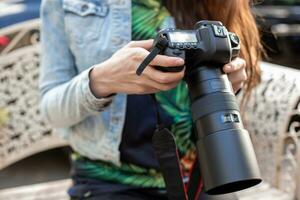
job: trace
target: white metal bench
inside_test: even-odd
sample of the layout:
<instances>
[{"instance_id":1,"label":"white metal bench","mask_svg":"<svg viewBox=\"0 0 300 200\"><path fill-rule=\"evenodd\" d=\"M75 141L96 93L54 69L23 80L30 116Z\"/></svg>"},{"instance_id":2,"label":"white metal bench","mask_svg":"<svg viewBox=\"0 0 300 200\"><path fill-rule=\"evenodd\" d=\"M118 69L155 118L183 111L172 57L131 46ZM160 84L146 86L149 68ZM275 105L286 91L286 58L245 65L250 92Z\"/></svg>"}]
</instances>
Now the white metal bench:
<instances>
[{"instance_id":1,"label":"white metal bench","mask_svg":"<svg viewBox=\"0 0 300 200\"><path fill-rule=\"evenodd\" d=\"M300 127L300 72L295 70L287 69L270 64L262 63L263 70L262 83L255 89L245 112L247 127L251 135L261 170L264 183L256 187L237 193L242 200L256 199L271 200L300 200L300 171L299 167L300 153ZM39 112L38 78L39 58L40 53L38 40L39 20L34 20L0 30L0 35L12 35L14 39L10 46L0 52L0 170L24 158L39 152L53 148L67 145L67 143L56 136L49 126L43 122ZM59 200L67 199L66 190L71 183L70 179L59 181L8 189L0 190L0 199L16 199L41 200L54 199Z\"/></svg>"},{"instance_id":2,"label":"white metal bench","mask_svg":"<svg viewBox=\"0 0 300 200\"><path fill-rule=\"evenodd\" d=\"M68 144L54 134L49 125L45 124L39 112L39 96L38 87L39 63L40 51L38 37L39 39L39 20L33 20L0 30L0 35L7 35L12 37L10 44L0 52L0 169L24 158L39 152L53 148L67 145Z\"/></svg>"}]
</instances>

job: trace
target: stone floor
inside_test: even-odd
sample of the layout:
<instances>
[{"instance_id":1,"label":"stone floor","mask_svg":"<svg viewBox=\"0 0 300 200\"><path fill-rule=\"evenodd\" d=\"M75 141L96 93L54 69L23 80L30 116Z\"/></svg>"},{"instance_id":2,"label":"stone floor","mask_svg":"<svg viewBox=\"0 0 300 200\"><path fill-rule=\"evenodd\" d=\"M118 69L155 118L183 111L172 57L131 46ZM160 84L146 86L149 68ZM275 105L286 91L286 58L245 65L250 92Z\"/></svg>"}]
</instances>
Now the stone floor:
<instances>
[{"instance_id":1,"label":"stone floor","mask_svg":"<svg viewBox=\"0 0 300 200\"><path fill-rule=\"evenodd\" d=\"M65 179L63 180L55 181L37 184L32 185L28 186L23 186L12 188L0 190L0 199L3 200L57 200L69 200L69 198L67 192L68 187L72 184L70 179Z\"/></svg>"},{"instance_id":2,"label":"stone floor","mask_svg":"<svg viewBox=\"0 0 300 200\"><path fill-rule=\"evenodd\" d=\"M11 200L55 200L68 200L69 198L67 194L67 189L71 184L71 179L66 179L64 180L55 181L27 186L16 187L8 189L0 190L0 199ZM270 187L268 184L263 183L259 185L249 189L237 193L239 200L294 200L287 194ZM223 200L219 197L217 196L213 199L219 200Z\"/></svg>"},{"instance_id":3,"label":"stone floor","mask_svg":"<svg viewBox=\"0 0 300 200\"><path fill-rule=\"evenodd\" d=\"M0 170L0 199L11 200L54 200L68 200L67 189L71 184L69 177L70 166L68 153L69 154L70 150L66 148L61 148L37 154L21 161L3 170ZM282 192L270 187L268 184L264 183L257 186L238 193L239 200L292 200L290 195Z\"/></svg>"},{"instance_id":4,"label":"stone floor","mask_svg":"<svg viewBox=\"0 0 300 200\"><path fill-rule=\"evenodd\" d=\"M18 162L0 171L0 189L29 185L46 182L58 180L65 179L69 178L70 165L68 155L69 149L65 148L56 149L40 153Z\"/></svg>"}]
</instances>

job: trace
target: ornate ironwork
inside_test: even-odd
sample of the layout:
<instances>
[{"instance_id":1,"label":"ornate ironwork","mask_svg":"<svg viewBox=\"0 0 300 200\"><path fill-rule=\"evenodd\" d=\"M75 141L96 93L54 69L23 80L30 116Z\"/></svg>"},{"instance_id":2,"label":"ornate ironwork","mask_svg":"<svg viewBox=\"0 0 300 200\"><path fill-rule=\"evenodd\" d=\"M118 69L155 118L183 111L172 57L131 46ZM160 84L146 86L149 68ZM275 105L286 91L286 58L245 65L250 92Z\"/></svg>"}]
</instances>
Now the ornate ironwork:
<instances>
[{"instance_id":1,"label":"ornate ironwork","mask_svg":"<svg viewBox=\"0 0 300 200\"><path fill-rule=\"evenodd\" d=\"M242 199L253 198L258 193L266 199L295 199L297 194L300 200L300 170L299 166L300 154L299 146L300 140L300 72L295 70L284 68L280 68L267 64L263 64L263 71L262 82L254 91L246 108L245 112L247 128L251 134L260 166L263 178L267 184L263 184L257 188L240 193ZM42 119L38 108L39 102L38 85L40 48L39 47L39 20L34 20L0 30L0 36L6 36L10 38L10 44L0 50L0 169L26 157L39 152L56 147L66 145L66 142L56 137L51 129Z\"/></svg>"},{"instance_id":2,"label":"ornate ironwork","mask_svg":"<svg viewBox=\"0 0 300 200\"><path fill-rule=\"evenodd\" d=\"M300 71L287 68L283 68L267 63L261 65L263 70L262 82L255 90L252 95L245 111L246 125L251 135L264 181L270 184L272 187L277 188L289 195L290 199L296 198L297 187L299 191L299 178L300 131L300 81ZM298 200L300 198L298 193Z\"/></svg>"},{"instance_id":3,"label":"ornate ironwork","mask_svg":"<svg viewBox=\"0 0 300 200\"><path fill-rule=\"evenodd\" d=\"M43 121L39 111L39 98L38 87L40 47L39 46L39 20L30 21L7 28L0 31L0 35L5 35L10 37L11 41L7 47L3 48L0 54L0 142L0 169L26 157L39 152L56 147L66 145L66 143L54 135L50 127Z\"/></svg>"}]
</instances>

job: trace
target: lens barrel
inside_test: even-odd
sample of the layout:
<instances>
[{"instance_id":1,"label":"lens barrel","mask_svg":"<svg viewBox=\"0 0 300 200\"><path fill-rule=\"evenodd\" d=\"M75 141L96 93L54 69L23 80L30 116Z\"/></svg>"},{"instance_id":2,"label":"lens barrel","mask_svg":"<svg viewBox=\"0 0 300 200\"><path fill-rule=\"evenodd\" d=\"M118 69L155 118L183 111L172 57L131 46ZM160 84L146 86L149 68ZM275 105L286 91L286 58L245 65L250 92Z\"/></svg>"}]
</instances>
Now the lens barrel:
<instances>
[{"instance_id":1,"label":"lens barrel","mask_svg":"<svg viewBox=\"0 0 300 200\"><path fill-rule=\"evenodd\" d=\"M191 102L191 110L193 118L193 122L196 129L197 147L201 173L203 178L205 191L209 194L223 194L238 191L255 185L261 182L260 174L254 150L249 135L242 122L239 108L230 83L226 75L221 70L221 66L199 66L186 73L185 79L188 85Z\"/></svg>"}]
</instances>

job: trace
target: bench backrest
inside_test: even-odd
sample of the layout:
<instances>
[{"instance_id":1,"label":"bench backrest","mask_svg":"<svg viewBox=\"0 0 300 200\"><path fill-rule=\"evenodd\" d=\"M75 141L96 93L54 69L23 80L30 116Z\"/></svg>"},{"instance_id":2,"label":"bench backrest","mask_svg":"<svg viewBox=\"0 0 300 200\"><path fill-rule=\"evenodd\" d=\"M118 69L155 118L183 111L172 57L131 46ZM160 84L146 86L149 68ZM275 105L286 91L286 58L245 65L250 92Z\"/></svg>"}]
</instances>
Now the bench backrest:
<instances>
[{"instance_id":1,"label":"bench backrest","mask_svg":"<svg viewBox=\"0 0 300 200\"><path fill-rule=\"evenodd\" d=\"M38 39L39 37L39 20L33 20L4 29L0 31L0 35L9 35L14 37L9 46L4 49L0 52L0 169L5 167L17 161L36 153L53 148L67 145L67 143L56 136L49 126L45 124L40 115L39 110L38 77L40 52ZM299 143L300 139L300 72L295 70L280 67L270 64L262 63L263 74L262 77L262 82L253 92L251 98L245 111L245 120L248 129L251 135L264 180L273 186L294 196L296 195L296 191L300 191L300 175L299 171L300 147Z\"/></svg>"}]
</instances>

